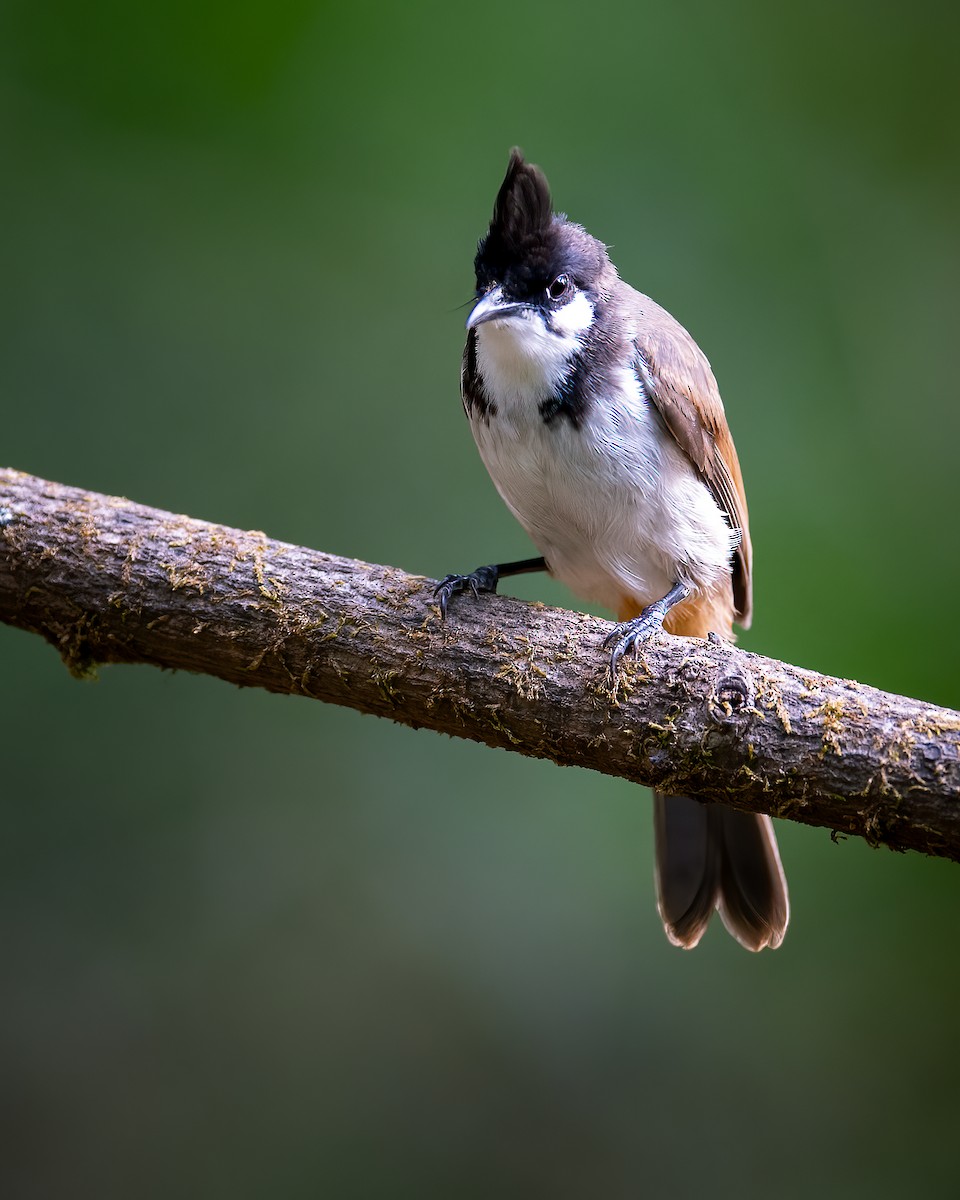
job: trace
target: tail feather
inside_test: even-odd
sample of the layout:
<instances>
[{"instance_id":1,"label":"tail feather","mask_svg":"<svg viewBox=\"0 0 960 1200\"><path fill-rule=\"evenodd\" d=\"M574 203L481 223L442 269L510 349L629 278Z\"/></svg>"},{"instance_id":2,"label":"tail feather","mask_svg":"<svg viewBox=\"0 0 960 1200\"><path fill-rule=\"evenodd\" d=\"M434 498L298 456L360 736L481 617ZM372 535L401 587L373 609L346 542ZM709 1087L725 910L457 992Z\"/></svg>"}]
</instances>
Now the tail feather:
<instances>
[{"instance_id":1,"label":"tail feather","mask_svg":"<svg viewBox=\"0 0 960 1200\"><path fill-rule=\"evenodd\" d=\"M667 936L672 943L687 949L695 948L705 931L716 904L720 882L722 841L714 812L688 797L677 796L667 797L654 792L656 878L659 910Z\"/></svg>"},{"instance_id":2,"label":"tail feather","mask_svg":"<svg viewBox=\"0 0 960 1200\"><path fill-rule=\"evenodd\" d=\"M728 931L746 948L757 951L766 947L776 948L782 942L789 917L788 893L770 817L744 813L713 804L703 804L684 796L666 796L654 792L657 897L660 913L669 941L688 950L698 944L716 907Z\"/></svg>"},{"instance_id":3,"label":"tail feather","mask_svg":"<svg viewBox=\"0 0 960 1200\"><path fill-rule=\"evenodd\" d=\"M718 906L721 918L728 931L747 949L758 951L766 947L777 948L783 940L789 918L789 902L786 882L771 820L766 816L722 808L723 864Z\"/></svg>"}]
</instances>

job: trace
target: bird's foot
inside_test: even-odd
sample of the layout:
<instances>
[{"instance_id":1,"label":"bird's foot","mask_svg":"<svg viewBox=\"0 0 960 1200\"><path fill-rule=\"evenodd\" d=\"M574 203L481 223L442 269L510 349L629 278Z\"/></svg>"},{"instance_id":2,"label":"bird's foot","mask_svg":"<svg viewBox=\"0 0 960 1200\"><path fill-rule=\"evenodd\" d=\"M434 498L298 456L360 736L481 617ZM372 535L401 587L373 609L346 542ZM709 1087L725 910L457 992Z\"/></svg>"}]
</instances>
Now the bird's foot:
<instances>
[{"instance_id":1,"label":"bird's foot","mask_svg":"<svg viewBox=\"0 0 960 1200\"><path fill-rule=\"evenodd\" d=\"M496 592L499 579L499 568L494 565L481 567L466 575L448 574L437 585L434 590L434 595L439 604L442 618L446 618L448 607L453 597L468 590L476 597L482 592Z\"/></svg>"},{"instance_id":2,"label":"bird's foot","mask_svg":"<svg viewBox=\"0 0 960 1200\"><path fill-rule=\"evenodd\" d=\"M604 648L608 649L612 646L610 666L611 674L616 679L619 664L624 655L630 651L636 651L640 645L662 630L665 617L674 606L689 596L689 590L685 585L677 583L671 588L667 595L645 607L636 619L617 625L604 641Z\"/></svg>"},{"instance_id":3,"label":"bird's foot","mask_svg":"<svg viewBox=\"0 0 960 1200\"><path fill-rule=\"evenodd\" d=\"M630 651L636 651L640 645L662 629L666 610L658 602L642 610L640 616L628 622L617 625L603 643L605 649L612 647L610 666L611 672L615 677L621 658Z\"/></svg>"}]
</instances>

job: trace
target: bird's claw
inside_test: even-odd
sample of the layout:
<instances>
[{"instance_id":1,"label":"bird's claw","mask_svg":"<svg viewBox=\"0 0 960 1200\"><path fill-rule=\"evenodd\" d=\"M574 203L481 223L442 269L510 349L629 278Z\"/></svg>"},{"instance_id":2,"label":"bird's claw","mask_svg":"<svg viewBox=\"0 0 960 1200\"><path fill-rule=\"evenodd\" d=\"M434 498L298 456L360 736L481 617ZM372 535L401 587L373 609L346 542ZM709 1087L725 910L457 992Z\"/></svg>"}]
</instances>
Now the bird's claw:
<instances>
[{"instance_id":1,"label":"bird's claw","mask_svg":"<svg viewBox=\"0 0 960 1200\"><path fill-rule=\"evenodd\" d=\"M612 646L610 665L611 674L615 677L621 660L628 652L637 650L640 644L648 640L656 633L662 631L666 608L658 602L645 608L638 617L630 621L617 625L605 639L603 645L606 650Z\"/></svg>"},{"instance_id":2,"label":"bird's claw","mask_svg":"<svg viewBox=\"0 0 960 1200\"><path fill-rule=\"evenodd\" d=\"M454 596L469 590L475 598L482 592L496 592L499 576L496 566L484 566L466 575L448 574L438 583L434 590L434 595L439 604L442 618L446 618L449 604Z\"/></svg>"}]
</instances>

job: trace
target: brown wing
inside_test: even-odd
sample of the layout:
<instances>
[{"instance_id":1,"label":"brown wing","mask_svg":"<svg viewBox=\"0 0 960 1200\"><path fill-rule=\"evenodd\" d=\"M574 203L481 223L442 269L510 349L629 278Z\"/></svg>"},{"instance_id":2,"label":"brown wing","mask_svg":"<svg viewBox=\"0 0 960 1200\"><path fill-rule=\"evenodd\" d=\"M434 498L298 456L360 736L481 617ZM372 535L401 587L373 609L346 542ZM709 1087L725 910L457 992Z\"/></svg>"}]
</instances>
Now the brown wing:
<instances>
[{"instance_id":1,"label":"brown wing","mask_svg":"<svg viewBox=\"0 0 960 1200\"><path fill-rule=\"evenodd\" d=\"M639 327L635 342L638 358L638 374L646 392L672 436L696 468L733 529L739 532L740 542L734 554L732 581L737 620L746 629L750 624L752 602L752 556L747 509L740 467L715 378L706 357L683 327L655 303L642 296Z\"/></svg>"}]
</instances>

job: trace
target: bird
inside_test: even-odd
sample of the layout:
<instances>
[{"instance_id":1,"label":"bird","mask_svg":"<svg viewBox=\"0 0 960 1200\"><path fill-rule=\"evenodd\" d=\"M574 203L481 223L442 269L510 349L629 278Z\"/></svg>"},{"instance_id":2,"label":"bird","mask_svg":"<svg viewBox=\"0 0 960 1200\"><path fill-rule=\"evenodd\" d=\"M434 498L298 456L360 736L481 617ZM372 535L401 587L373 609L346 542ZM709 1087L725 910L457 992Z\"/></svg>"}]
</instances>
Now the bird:
<instances>
[{"instance_id":1,"label":"bird","mask_svg":"<svg viewBox=\"0 0 960 1200\"><path fill-rule=\"evenodd\" d=\"M741 469L715 378L707 358L684 327L657 303L621 280L605 245L554 207L544 172L514 148L475 258L476 298L469 316L461 367L461 401L479 452L499 495L535 544L540 556L444 576L434 590L442 618L460 593L494 592L503 577L546 570L582 600L611 610L620 622L606 641L614 680L625 655L659 633L733 639L733 623L750 626L752 550ZM789 919L788 889L770 817L654 791L655 878L658 909L669 941L687 950L699 944L715 909L732 937L752 952L781 945Z\"/></svg>"}]
</instances>

